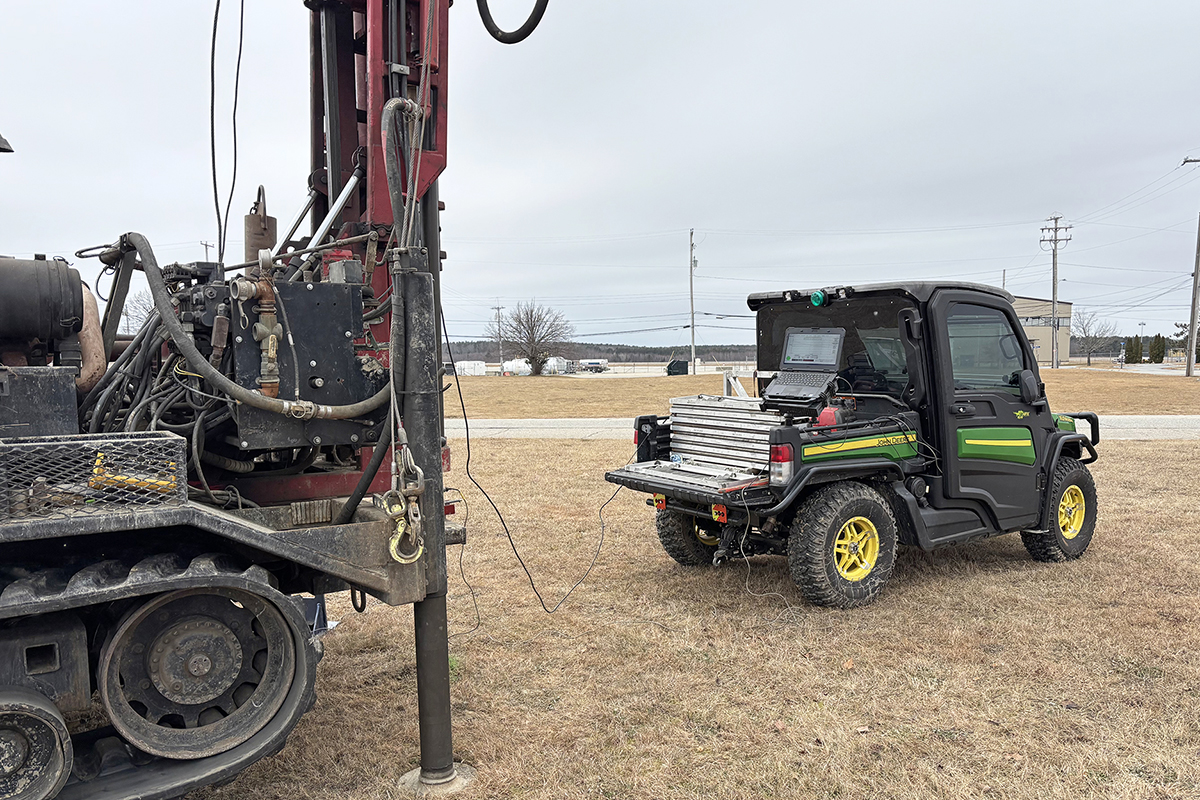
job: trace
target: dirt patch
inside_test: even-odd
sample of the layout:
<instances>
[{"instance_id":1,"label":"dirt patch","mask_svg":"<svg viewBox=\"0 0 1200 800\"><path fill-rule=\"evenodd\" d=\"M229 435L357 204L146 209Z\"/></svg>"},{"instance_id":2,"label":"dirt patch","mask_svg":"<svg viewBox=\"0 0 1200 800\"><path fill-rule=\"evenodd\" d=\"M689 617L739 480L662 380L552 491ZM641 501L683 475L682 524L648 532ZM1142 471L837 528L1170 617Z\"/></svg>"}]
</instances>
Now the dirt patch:
<instances>
[{"instance_id":1,"label":"dirt patch","mask_svg":"<svg viewBox=\"0 0 1200 800\"><path fill-rule=\"evenodd\" d=\"M474 418L561 418L630 417L650 413L667 413L670 398L701 393L721 394L723 377L716 375L666 377L576 378L561 376L531 377L464 377L460 379L469 415ZM1044 369L1041 373L1052 408L1057 411L1092 411L1103 414L1200 414L1200 381L1177 375L1142 374L1130 371L1070 369L1056 370ZM448 418L462 418L454 387L446 392L446 413Z\"/></svg>"},{"instance_id":2,"label":"dirt patch","mask_svg":"<svg viewBox=\"0 0 1200 800\"><path fill-rule=\"evenodd\" d=\"M543 613L486 502L469 486L470 536L463 563L478 597L483 627L451 641L456 746L481 776L463 798L669 798L850 797L893 798L1188 798L1200 795L1200 598L1195 530L1200 523L1200 449L1187 442L1104 442L1095 472L1101 505L1096 541L1083 560L1057 566L1034 563L1014 535L928 554L905 549L879 602L865 609L837 612L803 605L780 557L691 570L678 567L659 548L643 497L624 490L606 509L606 538L593 574L554 617ZM266 760L224 788L199 793L198 797L314 800L394 798L398 776L419 763L411 611L373 604L357 616L340 600L334 611L346 621L326 639L316 704L278 757ZM499 503L543 594L553 603L582 574L596 549L600 506L614 490L601 476L631 455L624 442L484 440L473 443L473 470ZM451 633L468 632L476 622L471 598L458 575L459 548L451 548ZM462 442L455 441L454 485L464 484Z\"/></svg>"}]
</instances>

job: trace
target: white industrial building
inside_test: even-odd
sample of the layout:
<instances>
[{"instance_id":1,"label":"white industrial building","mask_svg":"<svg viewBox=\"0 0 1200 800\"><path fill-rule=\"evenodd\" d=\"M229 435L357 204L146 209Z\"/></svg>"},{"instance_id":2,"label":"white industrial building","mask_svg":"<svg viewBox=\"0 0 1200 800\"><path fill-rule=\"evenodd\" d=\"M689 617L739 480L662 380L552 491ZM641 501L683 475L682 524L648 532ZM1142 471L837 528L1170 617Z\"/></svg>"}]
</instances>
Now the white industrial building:
<instances>
[{"instance_id":1,"label":"white industrial building","mask_svg":"<svg viewBox=\"0 0 1200 800\"><path fill-rule=\"evenodd\" d=\"M1017 315L1034 349L1038 363L1052 363L1052 300L1015 296L1013 305ZM1068 361L1070 351L1071 319L1072 303L1058 300L1058 321L1057 330L1060 364Z\"/></svg>"}]
</instances>

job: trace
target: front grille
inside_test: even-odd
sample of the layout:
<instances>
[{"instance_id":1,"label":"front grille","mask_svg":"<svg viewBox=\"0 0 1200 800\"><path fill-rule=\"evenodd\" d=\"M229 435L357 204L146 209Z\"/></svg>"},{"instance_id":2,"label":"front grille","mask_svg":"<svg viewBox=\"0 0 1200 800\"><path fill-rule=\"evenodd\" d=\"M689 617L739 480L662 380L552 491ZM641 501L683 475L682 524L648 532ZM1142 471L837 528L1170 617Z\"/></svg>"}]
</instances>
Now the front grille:
<instances>
[{"instance_id":1,"label":"front grille","mask_svg":"<svg viewBox=\"0 0 1200 800\"><path fill-rule=\"evenodd\" d=\"M13 438L0 440L0 522L36 519L61 519L153 507L185 504L187 495L185 438L163 431L126 433Z\"/></svg>"}]
</instances>

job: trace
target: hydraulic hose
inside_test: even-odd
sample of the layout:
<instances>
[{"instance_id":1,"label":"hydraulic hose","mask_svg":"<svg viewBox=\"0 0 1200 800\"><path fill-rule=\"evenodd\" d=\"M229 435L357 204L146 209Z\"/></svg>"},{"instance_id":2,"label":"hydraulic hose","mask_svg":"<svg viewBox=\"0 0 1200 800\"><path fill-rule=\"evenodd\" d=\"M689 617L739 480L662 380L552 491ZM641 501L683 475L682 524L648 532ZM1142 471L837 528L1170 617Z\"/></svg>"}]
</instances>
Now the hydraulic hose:
<instances>
[{"instance_id":1,"label":"hydraulic hose","mask_svg":"<svg viewBox=\"0 0 1200 800\"><path fill-rule=\"evenodd\" d=\"M477 0L479 12L483 23L489 34L498 41L505 44L514 44L522 41L530 35L539 24L548 4L548 0L536 0L534 7L529 17L523 25L515 31L507 32L501 30L492 17L487 0Z\"/></svg>"},{"instance_id":2,"label":"hydraulic hose","mask_svg":"<svg viewBox=\"0 0 1200 800\"><path fill-rule=\"evenodd\" d=\"M384 459L391 450L392 434L392 425L389 423L375 446L369 461L353 491L331 524L336 525L343 525L349 523L374 480Z\"/></svg>"},{"instance_id":3,"label":"hydraulic hose","mask_svg":"<svg viewBox=\"0 0 1200 800\"><path fill-rule=\"evenodd\" d=\"M142 234L131 232L122 237L125 243L137 250L161 323L190 367L202 376L214 387L239 402L268 411L299 419L354 419L371 412L388 402L390 393L386 386L368 399L353 404L333 406L318 405L305 401L290 401L271 398L238 385L212 365L199 351L191 337L183 328L176 315L166 283L149 243Z\"/></svg>"}]
</instances>

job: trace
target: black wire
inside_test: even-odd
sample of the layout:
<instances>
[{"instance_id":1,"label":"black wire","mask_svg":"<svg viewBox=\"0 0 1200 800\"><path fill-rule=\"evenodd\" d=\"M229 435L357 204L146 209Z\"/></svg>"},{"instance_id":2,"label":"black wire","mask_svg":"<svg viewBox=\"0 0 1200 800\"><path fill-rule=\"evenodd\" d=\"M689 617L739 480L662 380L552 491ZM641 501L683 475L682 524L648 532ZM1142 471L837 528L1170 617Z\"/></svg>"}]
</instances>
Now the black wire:
<instances>
[{"instance_id":1,"label":"black wire","mask_svg":"<svg viewBox=\"0 0 1200 800\"><path fill-rule=\"evenodd\" d=\"M228 233L230 212L236 183L238 158L237 113L240 84L240 70L242 59L244 35L244 16L245 0L241 0L239 14L239 30L232 112L232 166L231 183L224 216L224 222L218 248L218 261L224 263L225 246Z\"/></svg>"},{"instance_id":2,"label":"black wire","mask_svg":"<svg viewBox=\"0 0 1200 800\"><path fill-rule=\"evenodd\" d=\"M469 630L449 635L448 640L461 636L467 636L482 628L482 621L475 590L466 577L464 565L465 540L459 551L458 563L461 579L468 589L473 602L476 620L474 626ZM457 492L464 508L464 518L463 523L465 528L469 520L469 506L466 499L461 490L451 487L445 487L445 491Z\"/></svg>"},{"instance_id":3,"label":"black wire","mask_svg":"<svg viewBox=\"0 0 1200 800\"><path fill-rule=\"evenodd\" d=\"M350 590L350 598L353 609L358 613L362 613L366 610L367 597L365 592L351 585Z\"/></svg>"},{"instance_id":4,"label":"black wire","mask_svg":"<svg viewBox=\"0 0 1200 800\"><path fill-rule=\"evenodd\" d=\"M223 240L223 223L220 205L216 159L215 124L215 74L217 35L221 0L215 0L210 60L210 151L212 175L214 205L218 228L218 248Z\"/></svg>"},{"instance_id":5,"label":"black wire","mask_svg":"<svg viewBox=\"0 0 1200 800\"><path fill-rule=\"evenodd\" d=\"M548 607L515 543L514 539L500 510L487 492L470 472L471 454L469 423L459 379L456 371L454 378L463 416L466 444L466 460L464 471L471 483L480 491L491 506L501 524L511 548L527 578L544 611L549 614L555 613L570 596L578 586L586 580L597 562L605 537L604 509L624 487L620 486L600 508L599 513L601 524L601 530L598 544L587 569L584 573L552 608ZM453 363L454 358L445 319L443 316L442 324L447 346L447 353Z\"/></svg>"}]
</instances>

